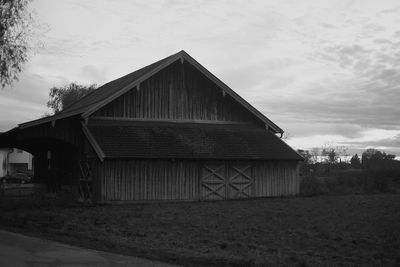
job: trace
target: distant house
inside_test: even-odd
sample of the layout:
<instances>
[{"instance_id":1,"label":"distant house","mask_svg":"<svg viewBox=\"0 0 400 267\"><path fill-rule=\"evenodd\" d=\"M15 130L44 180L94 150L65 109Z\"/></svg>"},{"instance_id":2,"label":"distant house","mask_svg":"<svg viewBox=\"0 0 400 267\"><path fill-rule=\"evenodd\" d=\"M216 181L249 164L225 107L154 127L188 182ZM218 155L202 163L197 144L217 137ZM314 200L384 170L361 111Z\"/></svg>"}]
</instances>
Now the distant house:
<instances>
[{"instance_id":1,"label":"distant house","mask_svg":"<svg viewBox=\"0 0 400 267\"><path fill-rule=\"evenodd\" d=\"M0 145L20 148L32 153L35 158L34 165L36 179L45 179L50 186L55 184L69 184L73 186L80 186L87 181L91 184L92 198L96 201L190 200L213 200L292 195L299 193L298 162L303 159L279 137L283 135L283 130L257 110L185 52L182 51L104 85L56 115L21 124L0 137Z\"/></svg>"},{"instance_id":2,"label":"distant house","mask_svg":"<svg viewBox=\"0 0 400 267\"><path fill-rule=\"evenodd\" d=\"M7 163L8 163L7 167L9 175L10 174L14 173L17 171L32 171L33 167L33 156L29 153L21 149L15 148L11 149L10 148L10 152L8 155L8 159Z\"/></svg>"},{"instance_id":3,"label":"distant house","mask_svg":"<svg viewBox=\"0 0 400 267\"><path fill-rule=\"evenodd\" d=\"M8 150L4 149L0 149L0 178L6 176L7 174L7 158Z\"/></svg>"},{"instance_id":4,"label":"distant house","mask_svg":"<svg viewBox=\"0 0 400 267\"><path fill-rule=\"evenodd\" d=\"M9 175L13 174L18 171L28 172L33 171L33 156L29 153L20 149L12 148L0 148L0 178Z\"/></svg>"}]
</instances>

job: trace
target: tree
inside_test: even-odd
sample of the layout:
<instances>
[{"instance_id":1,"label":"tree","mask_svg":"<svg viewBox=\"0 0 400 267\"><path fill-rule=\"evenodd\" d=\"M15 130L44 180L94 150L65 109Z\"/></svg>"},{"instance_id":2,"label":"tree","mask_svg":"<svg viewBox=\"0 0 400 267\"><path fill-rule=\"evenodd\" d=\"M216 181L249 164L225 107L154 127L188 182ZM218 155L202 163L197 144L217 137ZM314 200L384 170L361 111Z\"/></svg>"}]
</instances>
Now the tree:
<instances>
[{"instance_id":1,"label":"tree","mask_svg":"<svg viewBox=\"0 0 400 267\"><path fill-rule=\"evenodd\" d=\"M74 103L89 93L93 91L97 88L97 84L88 85L90 86L75 84L77 83L71 83L61 87L51 87L49 95L49 101L47 102L47 106L52 109L53 113L55 114L59 112L68 106Z\"/></svg>"},{"instance_id":2,"label":"tree","mask_svg":"<svg viewBox=\"0 0 400 267\"><path fill-rule=\"evenodd\" d=\"M361 167L361 162L359 156L356 154L351 158L350 163L352 167L357 169Z\"/></svg>"},{"instance_id":3,"label":"tree","mask_svg":"<svg viewBox=\"0 0 400 267\"><path fill-rule=\"evenodd\" d=\"M322 148L321 152L321 156L325 157L325 162L329 164L342 163L342 158L344 161L344 163L348 161L347 157L350 155L347 153L347 148L344 146L334 146L330 144L325 144Z\"/></svg>"},{"instance_id":4,"label":"tree","mask_svg":"<svg viewBox=\"0 0 400 267\"><path fill-rule=\"evenodd\" d=\"M327 162L330 164L336 163L339 157L338 153L336 152L335 148L323 148L321 154L322 156L326 156L327 158Z\"/></svg>"},{"instance_id":5,"label":"tree","mask_svg":"<svg viewBox=\"0 0 400 267\"><path fill-rule=\"evenodd\" d=\"M391 154L387 154L378 150L371 148L366 150L365 150L362 155L362 166L365 168L374 168L378 167L384 163L385 162L395 160L393 159L397 156Z\"/></svg>"},{"instance_id":6,"label":"tree","mask_svg":"<svg viewBox=\"0 0 400 267\"><path fill-rule=\"evenodd\" d=\"M319 161L320 157L320 149L316 147L315 147L313 148L312 148L310 153L311 155L311 159L313 163L315 163Z\"/></svg>"},{"instance_id":7,"label":"tree","mask_svg":"<svg viewBox=\"0 0 400 267\"><path fill-rule=\"evenodd\" d=\"M31 0L0 0L0 84L3 89L7 85L11 85L14 80L18 80L18 76L22 69L23 64L27 61L28 57L27 53L28 51L27 38L29 33L32 17L27 8L28 4Z\"/></svg>"}]
</instances>

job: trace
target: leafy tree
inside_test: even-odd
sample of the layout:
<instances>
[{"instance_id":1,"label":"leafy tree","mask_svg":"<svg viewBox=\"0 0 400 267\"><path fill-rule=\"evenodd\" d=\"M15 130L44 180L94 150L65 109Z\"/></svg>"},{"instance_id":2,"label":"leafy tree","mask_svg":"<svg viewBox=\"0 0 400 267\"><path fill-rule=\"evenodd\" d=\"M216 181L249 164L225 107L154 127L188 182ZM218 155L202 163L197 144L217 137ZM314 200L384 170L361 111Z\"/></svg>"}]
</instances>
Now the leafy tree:
<instances>
[{"instance_id":1,"label":"leafy tree","mask_svg":"<svg viewBox=\"0 0 400 267\"><path fill-rule=\"evenodd\" d=\"M61 87L51 87L49 95L49 101L47 102L47 106L52 109L55 114L59 112L68 106L74 103L80 99L96 89L97 85L93 84L88 86L84 85L80 85L75 83L71 83Z\"/></svg>"},{"instance_id":2,"label":"leafy tree","mask_svg":"<svg viewBox=\"0 0 400 267\"><path fill-rule=\"evenodd\" d=\"M388 154L372 148L365 150L362 155L362 166L365 168L375 168L380 166L378 165L382 165L385 162L394 160L395 156L396 155Z\"/></svg>"},{"instance_id":3,"label":"leafy tree","mask_svg":"<svg viewBox=\"0 0 400 267\"><path fill-rule=\"evenodd\" d=\"M23 64L27 61L28 57L27 54L28 50L27 39L32 19L31 15L28 11L27 7L30 0L0 0L0 84L3 89L7 85L11 85L13 81L18 79L18 76L22 69Z\"/></svg>"},{"instance_id":4,"label":"leafy tree","mask_svg":"<svg viewBox=\"0 0 400 267\"><path fill-rule=\"evenodd\" d=\"M335 148L323 148L321 154L322 156L326 156L327 158L327 162L330 164L336 163L339 158L339 154L337 153Z\"/></svg>"},{"instance_id":5,"label":"leafy tree","mask_svg":"<svg viewBox=\"0 0 400 267\"><path fill-rule=\"evenodd\" d=\"M386 154L386 155L385 159L388 160L394 160L396 157L396 155L392 154Z\"/></svg>"},{"instance_id":6,"label":"leafy tree","mask_svg":"<svg viewBox=\"0 0 400 267\"><path fill-rule=\"evenodd\" d=\"M359 157L358 154L356 154L351 158L350 163L352 167L357 169L361 167L361 162Z\"/></svg>"}]
</instances>

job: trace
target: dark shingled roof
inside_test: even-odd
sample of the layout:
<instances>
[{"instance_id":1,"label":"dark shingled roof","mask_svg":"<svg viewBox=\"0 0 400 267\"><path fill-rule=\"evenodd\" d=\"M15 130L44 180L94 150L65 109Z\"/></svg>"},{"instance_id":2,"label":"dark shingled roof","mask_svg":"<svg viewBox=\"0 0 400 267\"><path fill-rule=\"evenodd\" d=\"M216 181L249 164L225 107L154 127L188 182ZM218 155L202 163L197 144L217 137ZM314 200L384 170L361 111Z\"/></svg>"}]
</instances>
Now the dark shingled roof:
<instances>
[{"instance_id":1,"label":"dark shingled roof","mask_svg":"<svg viewBox=\"0 0 400 267\"><path fill-rule=\"evenodd\" d=\"M302 158L292 149L276 136L262 128L257 128L251 127L247 124L217 124L195 123L153 122L123 121L93 121L89 123L88 128L104 153L106 158L191 158L214 159L253 159L276 160L301 160Z\"/></svg>"}]
</instances>

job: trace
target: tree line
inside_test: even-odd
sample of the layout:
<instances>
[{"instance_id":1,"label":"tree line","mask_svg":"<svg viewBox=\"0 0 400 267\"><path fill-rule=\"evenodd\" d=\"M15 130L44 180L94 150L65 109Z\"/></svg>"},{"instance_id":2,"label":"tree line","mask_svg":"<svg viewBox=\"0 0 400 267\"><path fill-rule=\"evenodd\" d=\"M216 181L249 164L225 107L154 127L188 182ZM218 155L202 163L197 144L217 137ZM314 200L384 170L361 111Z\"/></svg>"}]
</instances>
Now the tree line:
<instances>
[{"instance_id":1,"label":"tree line","mask_svg":"<svg viewBox=\"0 0 400 267\"><path fill-rule=\"evenodd\" d=\"M305 165L321 164L332 165L342 165L356 169L364 168L365 169L374 169L382 167L387 167L393 164L400 164L400 162L395 161L396 155L387 153L373 148L366 149L361 155L361 157L357 154L353 155L350 159L350 161L342 161L342 158L350 155L347 152L346 148L340 147L326 147L321 149L303 150L297 150L297 152L303 157Z\"/></svg>"}]
</instances>

